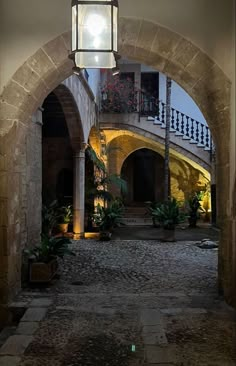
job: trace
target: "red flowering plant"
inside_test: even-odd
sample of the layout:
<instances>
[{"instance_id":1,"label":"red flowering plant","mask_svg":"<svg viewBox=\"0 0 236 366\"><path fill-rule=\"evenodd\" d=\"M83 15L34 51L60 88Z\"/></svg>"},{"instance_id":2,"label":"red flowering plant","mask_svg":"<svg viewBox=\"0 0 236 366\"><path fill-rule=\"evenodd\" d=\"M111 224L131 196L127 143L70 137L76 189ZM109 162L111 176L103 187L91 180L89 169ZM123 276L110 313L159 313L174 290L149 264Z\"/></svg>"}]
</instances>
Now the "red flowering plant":
<instances>
[{"instance_id":1,"label":"red flowering plant","mask_svg":"<svg viewBox=\"0 0 236 366\"><path fill-rule=\"evenodd\" d=\"M101 111L105 113L131 113L137 111L138 101L138 90L135 86L134 82L131 78L121 79L118 75L107 79L103 85L101 89Z\"/></svg>"}]
</instances>

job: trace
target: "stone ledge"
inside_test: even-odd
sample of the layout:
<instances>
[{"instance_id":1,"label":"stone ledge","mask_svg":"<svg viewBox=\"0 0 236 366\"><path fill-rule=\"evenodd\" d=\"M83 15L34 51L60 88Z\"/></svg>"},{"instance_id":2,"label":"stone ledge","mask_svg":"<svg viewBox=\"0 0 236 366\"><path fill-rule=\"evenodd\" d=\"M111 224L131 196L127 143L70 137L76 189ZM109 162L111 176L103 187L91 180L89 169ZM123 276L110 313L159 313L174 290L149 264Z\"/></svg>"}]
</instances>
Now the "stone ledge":
<instances>
[{"instance_id":1,"label":"stone ledge","mask_svg":"<svg viewBox=\"0 0 236 366\"><path fill-rule=\"evenodd\" d=\"M19 365L20 361L20 358L19 357L9 356L5 356L1 357L0 355L0 366L15 366Z\"/></svg>"},{"instance_id":2,"label":"stone ledge","mask_svg":"<svg viewBox=\"0 0 236 366\"><path fill-rule=\"evenodd\" d=\"M14 336L10 336L1 348L0 351L0 355L8 355L13 356L22 355L27 347L32 342L33 338L32 336L22 335L12 335Z\"/></svg>"}]
</instances>

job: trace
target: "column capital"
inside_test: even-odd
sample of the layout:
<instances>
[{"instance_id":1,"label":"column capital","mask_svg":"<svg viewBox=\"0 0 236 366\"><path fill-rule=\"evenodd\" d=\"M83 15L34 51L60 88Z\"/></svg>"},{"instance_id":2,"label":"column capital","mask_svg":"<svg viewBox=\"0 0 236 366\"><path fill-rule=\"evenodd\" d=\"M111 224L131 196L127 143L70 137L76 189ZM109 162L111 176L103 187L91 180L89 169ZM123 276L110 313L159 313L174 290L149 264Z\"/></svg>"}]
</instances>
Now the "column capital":
<instances>
[{"instance_id":1,"label":"column capital","mask_svg":"<svg viewBox=\"0 0 236 366\"><path fill-rule=\"evenodd\" d=\"M73 157L75 158L73 159L84 159L85 157L85 149L79 149L81 150L76 150L74 153Z\"/></svg>"},{"instance_id":2,"label":"column capital","mask_svg":"<svg viewBox=\"0 0 236 366\"><path fill-rule=\"evenodd\" d=\"M75 154L79 151L81 151L85 150L88 144L85 141L81 142L80 138L71 138L71 144Z\"/></svg>"}]
</instances>

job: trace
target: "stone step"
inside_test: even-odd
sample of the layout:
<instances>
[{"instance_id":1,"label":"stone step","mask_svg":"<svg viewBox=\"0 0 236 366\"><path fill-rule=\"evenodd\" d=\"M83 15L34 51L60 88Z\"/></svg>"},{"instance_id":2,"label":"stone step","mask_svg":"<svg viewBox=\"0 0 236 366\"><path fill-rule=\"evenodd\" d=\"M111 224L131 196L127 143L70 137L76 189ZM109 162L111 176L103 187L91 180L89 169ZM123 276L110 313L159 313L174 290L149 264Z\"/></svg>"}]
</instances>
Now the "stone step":
<instances>
[{"instance_id":1,"label":"stone step","mask_svg":"<svg viewBox=\"0 0 236 366\"><path fill-rule=\"evenodd\" d=\"M135 217L125 218L125 216L122 220L123 224L125 224L127 226L144 226L148 225L148 226L152 225L152 219L150 218L145 218Z\"/></svg>"}]
</instances>

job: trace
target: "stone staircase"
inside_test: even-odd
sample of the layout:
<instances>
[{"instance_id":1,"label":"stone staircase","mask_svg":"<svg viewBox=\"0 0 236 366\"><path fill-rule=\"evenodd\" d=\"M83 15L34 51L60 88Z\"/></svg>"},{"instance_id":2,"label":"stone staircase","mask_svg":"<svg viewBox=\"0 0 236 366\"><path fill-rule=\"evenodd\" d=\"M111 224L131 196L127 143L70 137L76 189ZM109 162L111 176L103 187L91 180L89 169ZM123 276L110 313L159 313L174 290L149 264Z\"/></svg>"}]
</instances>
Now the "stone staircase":
<instances>
[{"instance_id":1,"label":"stone staircase","mask_svg":"<svg viewBox=\"0 0 236 366\"><path fill-rule=\"evenodd\" d=\"M123 219L123 223L127 226L148 226L152 225L152 221L151 217L147 214L147 210L146 207L130 206L129 206L125 208L125 211Z\"/></svg>"},{"instance_id":2,"label":"stone staircase","mask_svg":"<svg viewBox=\"0 0 236 366\"><path fill-rule=\"evenodd\" d=\"M200 122L180 111L174 108L171 108L170 133L182 138L183 140L187 141L191 144L210 152L212 149L212 141L210 131L208 126ZM146 107L146 110L144 114L144 110L140 110L140 117L146 116L146 120L152 122L156 126L158 126L162 129L166 129L166 104L160 101L155 101L152 105L149 101L149 112Z\"/></svg>"}]
</instances>

